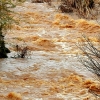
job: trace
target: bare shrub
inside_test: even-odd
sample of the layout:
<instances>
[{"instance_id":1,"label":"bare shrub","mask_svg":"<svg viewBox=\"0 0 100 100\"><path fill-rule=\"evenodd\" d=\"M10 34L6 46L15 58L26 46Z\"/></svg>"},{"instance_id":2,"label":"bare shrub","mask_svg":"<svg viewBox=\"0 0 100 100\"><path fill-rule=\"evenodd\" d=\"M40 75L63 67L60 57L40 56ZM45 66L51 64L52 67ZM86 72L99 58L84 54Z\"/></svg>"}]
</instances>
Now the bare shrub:
<instances>
[{"instance_id":1,"label":"bare shrub","mask_svg":"<svg viewBox=\"0 0 100 100\"><path fill-rule=\"evenodd\" d=\"M83 58L79 57L79 61L90 71L93 73L95 73L100 79L100 50L96 47L95 47L91 41L90 40L90 39L83 35L84 43L80 44L82 43L79 43L78 46L82 52L83 52L85 56Z\"/></svg>"},{"instance_id":2,"label":"bare shrub","mask_svg":"<svg viewBox=\"0 0 100 100\"><path fill-rule=\"evenodd\" d=\"M21 47L17 45L15 46L17 54L15 55L13 55L15 56L11 58L25 58L27 54L28 49L27 45L26 47Z\"/></svg>"}]
</instances>

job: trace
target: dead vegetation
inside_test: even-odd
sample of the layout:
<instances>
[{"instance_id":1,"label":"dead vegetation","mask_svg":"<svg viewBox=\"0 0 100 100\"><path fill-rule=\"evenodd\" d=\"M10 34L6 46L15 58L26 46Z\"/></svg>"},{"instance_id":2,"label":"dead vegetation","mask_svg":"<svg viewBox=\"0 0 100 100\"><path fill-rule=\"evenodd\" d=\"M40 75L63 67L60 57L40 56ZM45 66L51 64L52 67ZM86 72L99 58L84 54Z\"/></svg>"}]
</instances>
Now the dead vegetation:
<instances>
[{"instance_id":1,"label":"dead vegetation","mask_svg":"<svg viewBox=\"0 0 100 100\"><path fill-rule=\"evenodd\" d=\"M83 65L84 66L90 71L96 75L99 81L100 81L100 52L99 45L96 47L91 40L84 35L83 36L83 40L84 42L83 43L79 43L78 45L79 49L83 52L84 56L82 57L77 56L79 57L79 60ZM89 87L89 92L93 94L96 98L98 100L100 99L100 85L99 85L94 84ZM85 84L90 84L92 83L87 81ZM97 40L100 42L100 39Z\"/></svg>"},{"instance_id":2,"label":"dead vegetation","mask_svg":"<svg viewBox=\"0 0 100 100\"><path fill-rule=\"evenodd\" d=\"M83 53L84 53L85 57L83 58L78 58L81 60L79 60L87 69L93 73L95 73L100 79L100 54L99 45L98 47L94 46L95 45L91 42L93 41L90 41L90 39L83 35L84 43L80 44L82 43L79 43L78 46Z\"/></svg>"},{"instance_id":3,"label":"dead vegetation","mask_svg":"<svg viewBox=\"0 0 100 100\"><path fill-rule=\"evenodd\" d=\"M66 5L61 4L58 8L59 9L63 12L61 13L66 13L73 12L72 8Z\"/></svg>"},{"instance_id":4,"label":"dead vegetation","mask_svg":"<svg viewBox=\"0 0 100 100\"><path fill-rule=\"evenodd\" d=\"M66 13L67 12L73 11L78 12L78 14L84 17L90 16L88 15L90 14L92 10L95 6L94 0L61 0L61 5L59 7L61 11ZM63 5L63 10L62 8ZM65 11L65 9L66 9L66 10ZM68 9L70 10L67 10Z\"/></svg>"},{"instance_id":5,"label":"dead vegetation","mask_svg":"<svg viewBox=\"0 0 100 100\"><path fill-rule=\"evenodd\" d=\"M33 0L30 2L35 3L44 3L45 2L49 5L51 5L51 0Z\"/></svg>"},{"instance_id":6,"label":"dead vegetation","mask_svg":"<svg viewBox=\"0 0 100 100\"><path fill-rule=\"evenodd\" d=\"M27 54L28 49L27 45L26 47L21 47L18 45L15 46L15 47L17 54L16 54L11 58L25 58Z\"/></svg>"},{"instance_id":7,"label":"dead vegetation","mask_svg":"<svg viewBox=\"0 0 100 100\"><path fill-rule=\"evenodd\" d=\"M33 0L30 2L35 3L43 3L43 0Z\"/></svg>"}]
</instances>

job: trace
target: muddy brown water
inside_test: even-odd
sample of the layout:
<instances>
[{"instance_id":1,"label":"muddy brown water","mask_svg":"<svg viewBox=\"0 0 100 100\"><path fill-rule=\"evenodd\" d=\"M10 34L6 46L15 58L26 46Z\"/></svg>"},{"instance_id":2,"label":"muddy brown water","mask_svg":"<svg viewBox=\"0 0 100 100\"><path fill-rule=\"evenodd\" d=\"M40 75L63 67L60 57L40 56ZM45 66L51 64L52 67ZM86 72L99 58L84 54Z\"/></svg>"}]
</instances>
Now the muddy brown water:
<instances>
[{"instance_id":1,"label":"muddy brown water","mask_svg":"<svg viewBox=\"0 0 100 100\"><path fill-rule=\"evenodd\" d=\"M100 31L100 25L94 20L90 20L90 21L83 19L78 19L78 17L73 14L67 15L69 14L63 14L55 9L54 6L50 7L46 4L38 4L27 2L26 2L22 5L17 6L14 10L18 13L14 18L18 20L19 21L19 25L13 24L11 30L9 30L5 37L6 43L7 41L7 46L9 47L12 52L8 54L9 58L5 59L0 59L0 100L100 100L99 96L96 96L97 92L99 95L100 91L99 82L94 74L90 72L78 61L77 56L78 53L82 54L80 50L74 45L78 42L83 42L81 38L82 34L83 33L88 36L93 41L95 45L98 45L98 40L97 38ZM16 55L15 48L16 44L23 47L28 46L28 54L26 58L24 59L20 59L16 58L16 59L11 58L11 56Z\"/></svg>"}]
</instances>

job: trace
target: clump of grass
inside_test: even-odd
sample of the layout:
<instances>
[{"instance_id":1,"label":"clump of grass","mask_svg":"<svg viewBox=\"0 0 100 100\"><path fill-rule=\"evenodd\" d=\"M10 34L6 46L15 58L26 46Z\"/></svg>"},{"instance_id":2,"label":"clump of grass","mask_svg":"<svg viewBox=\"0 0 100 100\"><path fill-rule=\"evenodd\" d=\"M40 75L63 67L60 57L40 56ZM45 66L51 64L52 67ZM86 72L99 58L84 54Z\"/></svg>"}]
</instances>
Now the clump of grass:
<instances>
[{"instance_id":1,"label":"clump of grass","mask_svg":"<svg viewBox=\"0 0 100 100\"><path fill-rule=\"evenodd\" d=\"M63 5L66 9L67 8L71 9L68 11L73 10L74 12L74 10L78 12L80 14L78 15L84 16L88 16L89 14L90 12L91 14L91 11L94 7L95 6L94 1L95 0L61 0L61 5L59 6ZM63 12L67 12L65 10L61 8L62 13Z\"/></svg>"},{"instance_id":2,"label":"clump of grass","mask_svg":"<svg viewBox=\"0 0 100 100\"><path fill-rule=\"evenodd\" d=\"M57 8L59 9L63 12L61 13L66 13L73 12L73 9L69 6L62 4Z\"/></svg>"}]
</instances>

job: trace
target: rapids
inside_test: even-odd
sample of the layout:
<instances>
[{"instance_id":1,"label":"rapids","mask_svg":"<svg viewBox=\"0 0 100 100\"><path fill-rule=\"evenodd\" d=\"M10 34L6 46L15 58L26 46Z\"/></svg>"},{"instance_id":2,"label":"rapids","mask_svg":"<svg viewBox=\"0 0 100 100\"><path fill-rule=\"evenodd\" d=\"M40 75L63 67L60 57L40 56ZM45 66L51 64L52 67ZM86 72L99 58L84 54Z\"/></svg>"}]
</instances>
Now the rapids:
<instances>
[{"instance_id":1,"label":"rapids","mask_svg":"<svg viewBox=\"0 0 100 100\"><path fill-rule=\"evenodd\" d=\"M94 93L96 93L100 94L100 85L99 87L100 82L93 73L89 72L81 63L80 64L77 58L77 54L82 54L82 52L77 48L76 44L79 42L83 42L81 38L82 34L89 36L89 38L96 44L94 45L98 45L98 33L100 33L100 25L94 20L79 19L78 17L73 14L65 14L60 12L53 6L49 6L45 3L39 3L41 4L35 3L26 2L23 4L21 4L14 9L14 10L17 14L13 17L20 23L18 24L14 24L12 25L12 29L7 31L7 34L5 35L5 39L7 47L12 51L8 56L9 56L9 58L5 59L0 59L0 100L100 100L100 98ZM11 56L16 55L15 48L16 45L23 46L23 47L27 46L28 48L28 54L26 58L24 59L19 58L21 59L16 58L16 59L11 58ZM93 93L91 91L92 89Z\"/></svg>"}]
</instances>

